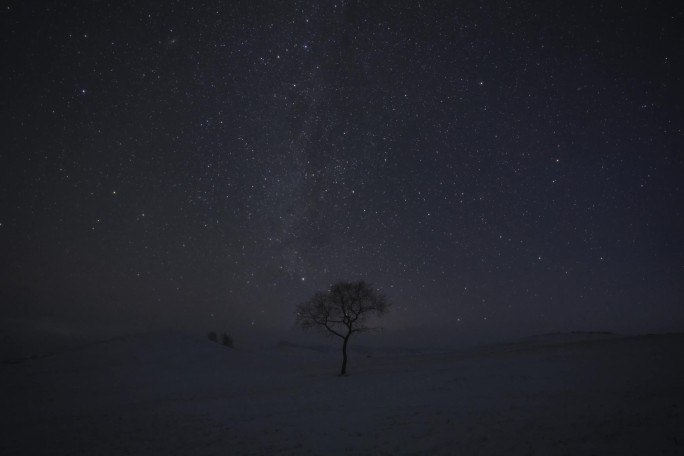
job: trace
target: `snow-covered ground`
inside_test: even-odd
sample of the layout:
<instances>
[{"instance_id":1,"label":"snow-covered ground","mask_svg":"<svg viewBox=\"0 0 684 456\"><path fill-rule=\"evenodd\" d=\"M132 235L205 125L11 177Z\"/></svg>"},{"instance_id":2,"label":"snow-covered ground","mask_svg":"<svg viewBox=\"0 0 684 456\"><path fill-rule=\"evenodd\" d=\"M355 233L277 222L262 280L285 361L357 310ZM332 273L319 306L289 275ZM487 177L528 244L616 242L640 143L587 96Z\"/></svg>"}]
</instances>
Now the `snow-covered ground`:
<instances>
[{"instance_id":1,"label":"snow-covered ground","mask_svg":"<svg viewBox=\"0 0 684 456\"><path fill-rule=\"evenodd\" d=\"M684 335L625 337L602 335L560 335L532 338L509 344L455 352L351 354L348 377L336 377L340 354L285 344L266 351L231 350L208 341L176 333L157 333L116 339L18 363L0 365L1 390L0 455L297 455L301 454L588 455L684 455Z\"/></svg>"}]
</instances>

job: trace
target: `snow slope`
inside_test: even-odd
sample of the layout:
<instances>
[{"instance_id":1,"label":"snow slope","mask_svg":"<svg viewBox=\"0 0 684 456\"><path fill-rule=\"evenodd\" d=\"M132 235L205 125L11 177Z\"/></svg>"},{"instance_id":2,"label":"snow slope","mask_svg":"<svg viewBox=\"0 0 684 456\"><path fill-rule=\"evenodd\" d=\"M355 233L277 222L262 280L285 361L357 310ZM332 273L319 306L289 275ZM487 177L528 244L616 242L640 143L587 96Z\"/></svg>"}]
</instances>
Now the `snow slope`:
<instances>
[{"instance_id":1,"label":"snow slope","mask_svg":"<svg viewBox=\"0 0 684 456\"><path fill-rule=\"evenodd\" d=\"M116 339L25 362L1 365L0 455L156 455L327 454L600 455L684 454L684 335L533 338L516 343L448 353L351 355L348 377L337 377L339 354L301 349L294 345L258 352L231 350L217 344L176 333L160 333Z\"/></svg>"}]
</instances>

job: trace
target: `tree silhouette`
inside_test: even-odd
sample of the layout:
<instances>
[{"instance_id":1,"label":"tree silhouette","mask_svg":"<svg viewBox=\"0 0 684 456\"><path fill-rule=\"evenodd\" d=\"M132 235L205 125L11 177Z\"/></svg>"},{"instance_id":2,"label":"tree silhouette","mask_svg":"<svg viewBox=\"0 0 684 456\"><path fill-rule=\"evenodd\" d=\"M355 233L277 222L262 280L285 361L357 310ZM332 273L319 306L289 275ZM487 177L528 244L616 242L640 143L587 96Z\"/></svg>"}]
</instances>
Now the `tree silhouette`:
<instances>
[{"instance_id":1,"label":"tree silhouette","mask_svg":"<svg viewBox=\"0 0 684 456\"><path fill-rule=\"evenodd\" d=\"M340 376L346 375L348 341L352 334L377 329L366 325L367 318L372 315L381 316L386 312L389 306L384 296L378 293L368 284L363 281L353 282L346 282L342 281L333 284L328 292L318 292L307 301L297 306L296 311L296 325L304 329L317 328L329 335L340 337L343 341L342 348L343 358Z\"/></svg>"}]
</instances>

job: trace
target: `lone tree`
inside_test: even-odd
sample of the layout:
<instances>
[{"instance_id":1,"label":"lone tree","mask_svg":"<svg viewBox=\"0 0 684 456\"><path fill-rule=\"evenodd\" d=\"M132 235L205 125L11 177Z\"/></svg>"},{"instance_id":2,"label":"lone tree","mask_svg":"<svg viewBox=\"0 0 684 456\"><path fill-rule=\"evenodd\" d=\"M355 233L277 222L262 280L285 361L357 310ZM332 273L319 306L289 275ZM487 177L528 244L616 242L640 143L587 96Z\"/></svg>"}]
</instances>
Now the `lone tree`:
<instances>
[{"instance_id":1,"label":"lone tree","mask_svg":"<svg viewBox=\"0 0 684 456\"><path fill-rule=\"evenodd\" d=\"M342 349L343 358L340 376L346 375L348 341L352 334L378 329L366 325L367 318L373 315L382 316L389 307L384 296L378 293L368 284L363 281L355 282L346 282L342 281L333 284L328 292L318 292L309 300L297 306L296 311L296 325L304 329L317 328L329 335L337 336L343 340Z\"/></svg>"}]
</instances>

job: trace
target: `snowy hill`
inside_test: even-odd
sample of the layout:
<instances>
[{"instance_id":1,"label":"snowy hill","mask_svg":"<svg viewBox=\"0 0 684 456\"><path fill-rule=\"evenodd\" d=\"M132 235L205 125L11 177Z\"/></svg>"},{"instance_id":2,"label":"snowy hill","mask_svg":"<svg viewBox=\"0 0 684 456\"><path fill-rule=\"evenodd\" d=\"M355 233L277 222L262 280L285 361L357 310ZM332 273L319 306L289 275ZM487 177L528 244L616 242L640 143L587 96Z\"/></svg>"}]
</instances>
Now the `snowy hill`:
<instances>
[{"instance_id":1,"label":"snowy hill","mask_svg":"<svg viewBox=\"0 0 684 456\"><path fill-rule=\"evenodd\" d=\"M112 455L273 454L463 454L467 455L528 454L684 454L684 334L632 337L609 335L552 335L460 352L412 354L354 354L350 359L350 377L336 377L340 354L285 344L276 349L257 352L232 350L205 340L169 332L118 338L19 363L0 365L2 405L0 455L54 454Z\"/></svg>"}]
</instances>

